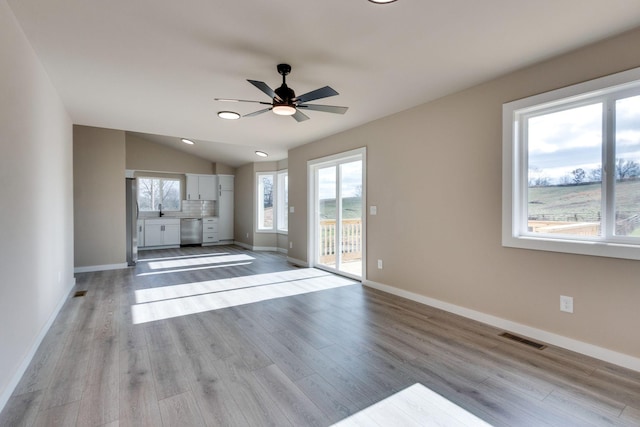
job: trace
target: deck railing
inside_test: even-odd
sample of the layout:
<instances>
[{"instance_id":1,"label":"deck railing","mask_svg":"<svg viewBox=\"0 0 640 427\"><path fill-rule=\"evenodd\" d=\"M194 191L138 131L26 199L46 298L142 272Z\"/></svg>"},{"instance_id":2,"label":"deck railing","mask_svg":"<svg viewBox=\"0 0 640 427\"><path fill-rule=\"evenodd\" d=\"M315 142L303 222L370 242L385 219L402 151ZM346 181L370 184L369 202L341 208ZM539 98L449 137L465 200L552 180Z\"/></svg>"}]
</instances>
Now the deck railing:
<instances>
[{"instance_id":1,"label":"deck railing","mask_svg":"<svg viewBox=\"0 0 640 427\"><path fill-rule=\"evenodd\" d=\"M342 255L342 261L349 261L360 260L362 256L362 248L363 232L361 219L344 219L342 222L342 236L341 241ZM320 244L319 253L320 263L334 263L336 254L336 219L326 219L320 221L319 240Z\"/></svg>"}]
</instances>

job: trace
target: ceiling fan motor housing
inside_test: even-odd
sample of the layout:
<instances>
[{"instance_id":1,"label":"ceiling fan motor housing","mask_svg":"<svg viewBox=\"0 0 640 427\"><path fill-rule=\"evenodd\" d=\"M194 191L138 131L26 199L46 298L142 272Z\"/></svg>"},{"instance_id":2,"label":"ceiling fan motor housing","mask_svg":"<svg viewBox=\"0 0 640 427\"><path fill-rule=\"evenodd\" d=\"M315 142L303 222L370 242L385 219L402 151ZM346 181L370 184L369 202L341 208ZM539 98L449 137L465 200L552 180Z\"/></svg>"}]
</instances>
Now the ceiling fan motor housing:
<instances>
[{"instance_id":1,"label":"ceiling fan motor housing","mask_svg":"<svg viewBox=\"0 0 640 427\"><path fill-rule=\"evenodd\" d=\"M274 90L274 91L283 102L278 102L274 97L274 105L278 104L281 105L292 105L295 97L295 92L284 83L280 87Z\"/></svg>"}]
</instances>

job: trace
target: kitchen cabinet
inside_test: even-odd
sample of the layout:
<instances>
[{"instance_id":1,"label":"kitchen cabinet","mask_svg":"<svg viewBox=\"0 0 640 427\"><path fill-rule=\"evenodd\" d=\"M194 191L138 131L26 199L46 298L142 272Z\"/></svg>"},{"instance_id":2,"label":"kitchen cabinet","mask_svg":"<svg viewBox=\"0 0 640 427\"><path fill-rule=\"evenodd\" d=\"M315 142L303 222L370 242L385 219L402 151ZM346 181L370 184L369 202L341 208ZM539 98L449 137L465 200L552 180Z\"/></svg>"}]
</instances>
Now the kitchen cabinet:
<instances>
[{"instance_id":1,"label":"kitchen cabinet","mask_svg":"<svg viewBox=\"0 0 640 427\"><path fill-rule=\"evenodd\" d=\"M219 218L215 217L204 217L203 220L203 235L202 244L204 245L212 243L218 243L220 239L219 238L219 230L218 226L219 222Z\"/></svg>"},{"instance_id":2,"label":"kitchen cabinet","mask_svg":"<svg viewBox=\"0 0 640 427\"><path fill-rule=\"evenodd\" d=\"M208 175L186 174L186 200L218 200L218 177L215 175Z\"/></svg>"},{"instance_id":3,"label":"kitchen cabinet","mask_svg":"<svg viewBox=\"0 0 640 427\"><path fill-rule=\"evenodd\" d=\"M163 246L173 246L180 245L180 220L177 218L169 218L165 219L160 218L156 219L148 219L144 220L144 247Z\"/></svg>"},{"instance_id":4,"label":"kitchen cabinet","mask_svg":"<svg viewBox=\"0 0 640 427\"><path fill-rule=\"evenodd\" d=\"M234 175L218 175L218 200L217 204L218 220L218 228L219 240L224 241L234 241Z\"/></svg>"}]
</instances>

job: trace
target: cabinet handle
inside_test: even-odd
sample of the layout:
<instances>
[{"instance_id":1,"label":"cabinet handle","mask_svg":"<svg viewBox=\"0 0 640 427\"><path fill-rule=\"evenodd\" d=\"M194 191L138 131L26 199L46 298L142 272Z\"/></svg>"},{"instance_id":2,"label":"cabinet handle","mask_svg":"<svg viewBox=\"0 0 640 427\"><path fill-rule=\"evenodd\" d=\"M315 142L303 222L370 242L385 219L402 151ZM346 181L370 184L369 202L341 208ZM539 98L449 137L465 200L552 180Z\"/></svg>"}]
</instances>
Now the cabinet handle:
<instances>
[{"instance_id":1,"label":"cabinet handle","mask_svg":"<svg viewBox=\"0 0 640 427\"><path fill-rule=\"evenodd\" d=\"M219 186L219 197L221 197L222 192L221 187L221 183Z\"/></svg>"}]
</instances>

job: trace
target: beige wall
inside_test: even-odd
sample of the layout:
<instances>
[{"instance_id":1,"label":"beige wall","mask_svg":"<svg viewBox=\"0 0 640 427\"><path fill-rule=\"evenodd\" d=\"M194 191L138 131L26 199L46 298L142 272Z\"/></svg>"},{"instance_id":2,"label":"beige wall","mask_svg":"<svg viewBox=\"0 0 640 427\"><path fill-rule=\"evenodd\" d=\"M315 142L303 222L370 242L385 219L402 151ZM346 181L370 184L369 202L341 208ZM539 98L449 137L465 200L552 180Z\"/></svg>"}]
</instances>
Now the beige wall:
<instances>
[{"instance_id":1,"label":"beige wall","mask_svg":"<svg viewBox=\"0 0 640 427\"><path fill-rule=\"evenodd\" d=\"M214 165L213 170L214 168L214 173L220 175L235 175L236 171L236 169L228 165L219 162L215 162Z\"/></svg>"},{"instance_id":2,"label":"beige wall","mask_svg":"<svg viewBox=\"0 0 640 427\"><path fill-rule=\"evenodd\" d=\"M236 169L235 184L235 240L256 248L273 248L286 249L288 246L288 239L286 235L275 233L256 232L256 199L257 195L256 191L256 172L268 172L286 169L287 160L278 162L261 162L248 164Z\"/></svg>"},{"instance_id":3,"label":"beige wall","mask_svg":"<svg viewBox=\"0 0 640 427\"><path fill-rule=\"evenodd\" d=\"M5 404L25 369L42 336L73 285L73 193L72 170L72 123L45 71L22 32L5 0L0 1L0 132L0 239L0 411Z\"/></svg>"},{"instance_id":4,"label":"beige wall","mask_svg":"<svg viewBox=\"0 0 640 427\"><path fill-rule=\"evenodd\" d=\"M126 263L125 200L125 131L82 126L75 125L73 132L74 205L75 219L75 267L105 266Z\"/></svg>"},{"instance_id":5,"label":"beige wall","mask_svg":"<svg viewBox=\"0 0 640 427\"><path fill-rule=\"evenodd\" d=\"M234 236L236 241L253 246L253 241L254 225L253 221L255 208L254 193L254 181L253 164L246 164L236 169L236 173L234 181Z\"/></svg>"},{"instance_id":6,"label":"beige wall","mask_svg":"<svg viewBox=\"0 0 640 427\"><path fill-rule=\"evenodd\" d=\"M505 248L501 247L501 193L502 103L639 66L640 29L464 91L293 150L289 151L290 204L295 206L295 214L290 214L289 237L295 245L288 255L296 259L307 260L307 180L306 161L363 146L367 146L367 203L378 207L378 216L368 216L367 245L367 279L397 288L635 357L640 357L640 344L636 329L640 322L640 263L635 261ZM574 296L575 314L559 312L560 294ZM384 260L384 270L376 269L376 259Z\"/></svg>"},{"instance_id":7,"label":"beige wall","mask_svg":"<svg viewBox=\"0 0 640 427\"><path fill-rule=\"evenodd\" d=\"M205 159L168 147L152 142L126 132L126 169L131 170L137 170L180 173L209 174L215 173L213 163Z\"/></svg>"}]
</instances>

